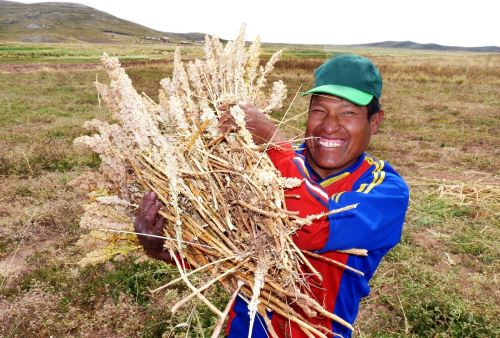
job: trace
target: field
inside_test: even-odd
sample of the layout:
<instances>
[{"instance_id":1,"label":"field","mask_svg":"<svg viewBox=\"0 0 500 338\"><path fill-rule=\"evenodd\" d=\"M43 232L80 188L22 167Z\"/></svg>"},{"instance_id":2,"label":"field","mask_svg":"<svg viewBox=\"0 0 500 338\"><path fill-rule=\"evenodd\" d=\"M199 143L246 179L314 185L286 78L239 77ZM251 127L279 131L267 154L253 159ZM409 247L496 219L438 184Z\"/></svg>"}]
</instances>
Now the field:
<instances>
[{"instance_id":1,"label":"field","mask_svg":"<svg viewBox=\"0 0 500 338\"><path fill-rule=\"evenodd\" d=\"M89 153L77 152L72 146L73 139L84 133L83 122L92 118L110 119L109 113L100 107L93 83L96 77L105 82L106 77L97 60L103 50L121 57L137 89L156 100L160 79L170 74L174 47L167 45L110 46L79 44L3 44L0 51L0 337L74 336L79 337L200 337L209 336L214 319L205 307L193 302L174 316L168 310L185 290L181 286L153 296L147 291L177 276L173 268L160 262L116 256L114 260L100 266L81 268L76 264L83 254L74 245L82 232L78 225L86 195L85 187L75 187L68 184L82 173L98 169L99 158ZM500 229L500 151L499 147L500 117L500 54L410 52L378 49L321 49L297 47L287 50L274 75L284 80L289 89L288 105L296 92L311 87L313 70L329 56L336 53L355 52L372 58L379 67L385 81L382 102L386 117L381 130L372 142L369 153L391 163L410 184L411 200L402 241L383 261L372 282L372 293L363 303L355 328L356 337L494 337L500 335L499 287ZM290 136L301 135L306 117L298 114L307 109L308 100L300 98L293 102L287 119L296 115L286 130ZM201 48L189 45L182 51L185 59L201 56ZM223 308L227 296L223 290L213 290L211 295ZM265 56L274 48L267 46Z\"/></svg>"}]
</instances>

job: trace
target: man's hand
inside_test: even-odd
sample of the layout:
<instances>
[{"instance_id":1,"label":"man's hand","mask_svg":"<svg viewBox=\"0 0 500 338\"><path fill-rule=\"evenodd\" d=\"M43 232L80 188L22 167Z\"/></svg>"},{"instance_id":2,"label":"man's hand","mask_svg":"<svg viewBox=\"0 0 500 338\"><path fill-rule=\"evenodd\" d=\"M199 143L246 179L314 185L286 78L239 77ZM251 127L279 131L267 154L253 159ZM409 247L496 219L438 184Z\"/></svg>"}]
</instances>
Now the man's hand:
<instances>
[{"instance_id":1,"label":"man's hand","mask_svg":"<svg viewBox=\"0 0 500 338\"><path fill-rule=\"evenodd\" d=\"M134 226L140 243L143 247L147 255L153 258L168 262L172 261L170 254L163 249L165 239L147 235L164 236L164 231L165 219L158 214L158 212L162 204L157 198L156 194L153 192L149 192L144 195L143 200L135 215Z\"/></svg>"},{"instance_id":2,"label":"man's hand","mask_svg":"<svg viewBox=\"0 0 500 338\"><path fill-rule=\"evenodd\" d=\"M258 110L253 104L239 104L240 108L245 112L246 129L252 134L254 142L258 145L260 144L271 143L278 144L282 142L286 142L286 139L267 115ZM224 132L235 126L234 120L229 111L229 107L226 105L222 105L218 107L221 111L225 111L224 115L220 118L220 129Z\"/></svg>"}]
</instances>

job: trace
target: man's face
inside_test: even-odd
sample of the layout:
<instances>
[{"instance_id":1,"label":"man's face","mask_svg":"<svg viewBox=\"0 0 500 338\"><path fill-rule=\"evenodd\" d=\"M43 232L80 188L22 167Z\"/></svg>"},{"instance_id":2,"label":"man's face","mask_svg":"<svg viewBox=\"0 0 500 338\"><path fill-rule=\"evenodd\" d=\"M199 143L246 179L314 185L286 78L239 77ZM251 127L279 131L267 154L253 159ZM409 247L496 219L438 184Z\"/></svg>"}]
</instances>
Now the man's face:
<instances>
[{"instance_id":1,"label":"man's face","mask_svg":"<svg viewBox=\"0 0 500 338\"><path fill-rule=\"evenodd\" d=\"M307 159L310 166L323 178L338 172L354 163L366 149L369 143L371 135L376 133L383 117L383 111L374 114L369 120L367 106L359 106L338 97L324 94L312 96L305 135L308 155Z\"/></svg>"}]
</instances>

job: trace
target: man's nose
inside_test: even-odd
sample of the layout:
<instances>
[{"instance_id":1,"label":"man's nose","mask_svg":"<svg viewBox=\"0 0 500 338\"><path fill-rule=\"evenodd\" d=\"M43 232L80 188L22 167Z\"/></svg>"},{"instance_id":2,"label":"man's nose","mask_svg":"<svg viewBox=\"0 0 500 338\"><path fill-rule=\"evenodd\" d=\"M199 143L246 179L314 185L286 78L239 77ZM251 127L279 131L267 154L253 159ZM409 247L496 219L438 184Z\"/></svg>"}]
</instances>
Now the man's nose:
<instances>
[{"instance_id":1,"label":"man's nose","mask_svg":"<svg viewBox=\"0 0 500 338\"><path fill-rule=\"evenodd\" d=\"M340 121L338 114L332 113L328 113L330 114L327 114L322 124L322 129L327 133L332 134L337 131L340 127L341 126Z\"/></svg>"}]
</instances>

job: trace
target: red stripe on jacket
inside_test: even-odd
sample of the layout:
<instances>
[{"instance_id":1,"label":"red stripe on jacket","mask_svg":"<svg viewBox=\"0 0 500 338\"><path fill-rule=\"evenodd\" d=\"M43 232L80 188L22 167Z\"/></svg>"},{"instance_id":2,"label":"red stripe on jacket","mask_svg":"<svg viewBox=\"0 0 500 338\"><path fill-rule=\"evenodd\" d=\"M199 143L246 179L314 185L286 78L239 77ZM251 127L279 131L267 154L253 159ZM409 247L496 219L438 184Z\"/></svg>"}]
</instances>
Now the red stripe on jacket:
<instances>
[{"instance_id":1,"label":"red stripe on jacket","mask_svg":"<svg viewBox=\"0 0 500 338\"><path fill-rule=\"evenodd\" d=\"M308 280L311 291L307 293L319 302L328 312L333 313L344 269L314 257L307 256L310 263L322 276L322 282L312 276ZM330 224L327 218L323 218L303 227L294 234L292 238L301 250L317 250L324 247L330 234ZM288 210L298 211L300 217L327 212L328 208L323 205L306 189L306 185L302 184L301 186L287 190L287 194L300 196L300 198L286 198L286 206ZM268 149L268 154L272 161L283 177L293 177L304 179L292 160L296 155L292 149L291 145L285 145L278 149ZM322 189L330 196L338 192L351 191L355 182L372 166L365 160L358 169L338 181L331 184L324 189L313 181L309 181ZM284 332L284 337L303 338L307 337L296 323L291 322L280 315L274 313L271 322L276 332ZM314 317L308 317L301 309L299 305L293 308L327 335L331 336L331 320L321 315ZM322 256L335 260L346 265L349 256L348 254L331 251L322 254Z\"/></svg>"}]
</instances>

